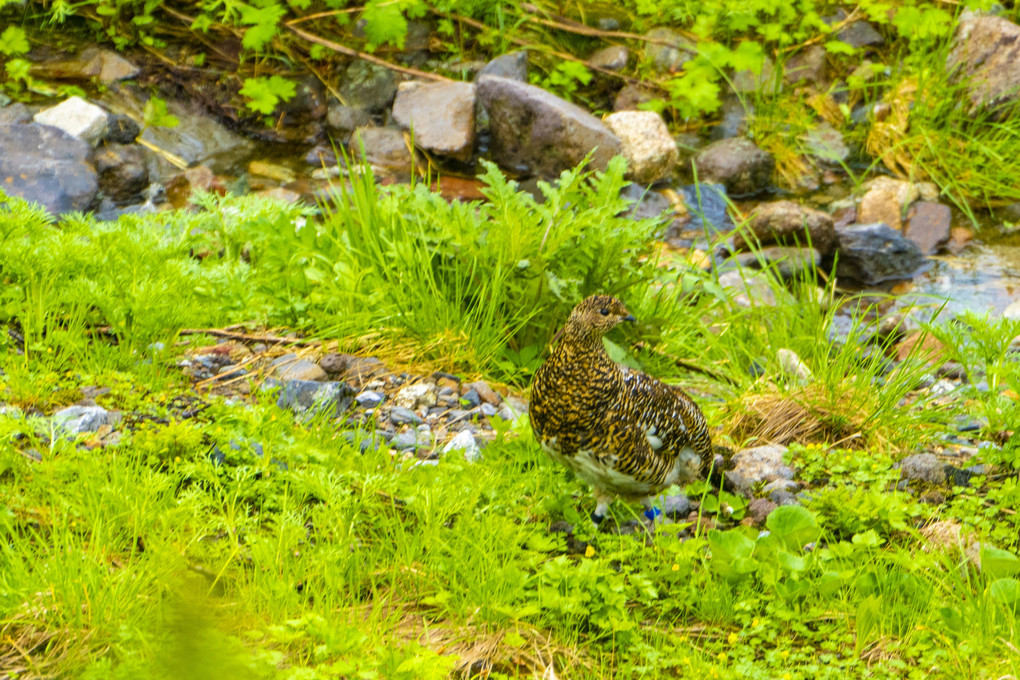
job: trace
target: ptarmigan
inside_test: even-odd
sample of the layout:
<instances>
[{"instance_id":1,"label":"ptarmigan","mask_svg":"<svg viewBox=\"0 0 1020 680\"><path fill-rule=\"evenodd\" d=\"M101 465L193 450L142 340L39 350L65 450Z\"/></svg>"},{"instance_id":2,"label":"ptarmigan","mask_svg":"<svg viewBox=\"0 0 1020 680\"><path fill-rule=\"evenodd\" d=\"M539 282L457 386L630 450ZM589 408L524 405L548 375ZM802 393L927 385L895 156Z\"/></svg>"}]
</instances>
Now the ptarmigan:
<instances>
[{"instance_id":1,"label":"ptarmigan","mask_svg":"<svg viewBox=\"0 0 1020 680\"><path fill-rule=\"evenodd\" d=\"M642 501L646 509L645 516L652 521L658 513L652 503L653 497L671 485L709 476L714 455L706 422L701 410L683 390L611 361L603 345L601 336L621 322L635 320L619 300L605 295L590 296L575 307L562 330L560 341L534 378L529 409L532 428L540 444L553 459L565 465L593 486L596 507L591 519L600 524L615 497Z\"/></svg>"}]
</instances>

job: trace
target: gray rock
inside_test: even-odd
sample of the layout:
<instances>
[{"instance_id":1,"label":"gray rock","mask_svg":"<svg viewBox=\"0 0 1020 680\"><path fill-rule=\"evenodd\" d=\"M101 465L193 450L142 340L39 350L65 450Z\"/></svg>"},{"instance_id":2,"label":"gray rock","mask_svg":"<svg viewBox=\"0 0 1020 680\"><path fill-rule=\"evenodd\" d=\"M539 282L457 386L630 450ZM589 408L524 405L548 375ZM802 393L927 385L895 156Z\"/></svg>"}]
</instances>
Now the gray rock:
<instances>
[{"instance_id":1,"label":"gray rock","mask_svg":"<svg viewBox=\"0 0 1020 680\"><path fill-rule=\"evenodd\" d=\"M756 525L763 525L768 516L779 506L774 502L765 498L756 498L751 500L747 507L747 516L752 518Z\"/></svg>"},{"instance_id":2,"label":"gray rock","mask_svg":"<svg viewBox=\"0 0 1020 680\"><path fill-rule=\"evenodd\" d=\"M362 60L357 60L348 67L344 74L339 90L341 96L346 105L376 114L383 112L393 101L397 91L397 84L393 73L390 69Z\"/></svg>"},{"instance_id":3,"label":"gray rock","mask_svg":"<svg viewBox=\"0 0 1020 680\"><path fill-rule=\"evenodd\" d=\"M763 60L760 71L756 73L750 69L744 69L733 74L731 82L733 91L737 93L746 94L761 92L769 95L776 91L776 74L774 61L766 55Z\"/></svg>"},{"instance_id":4,"label":"gray rock","mask_svg":"<svg viewBox=\"0 0 1020 680\"><path fill-rule=\"evenodd\" d=\"M982 14L969 10L961 12L951 52L947 59L947 68L955 72L966 85L973 108L993 108L1015 101L1020 93L1020 27L1002 17Z\"/></svg>"},{"instance_id":5,"label":"gray rock","mask_svg":"<svg viewBox=\"0 0 1020 680\"><path fill-rule=\"evenodd\" d=\"M516 423L522 415L528 413L528 405L524 401L512 396L508 396L498 408L498 416L504 420Z\"/></svg>"},{"instance_id":6,"label":"gray rock","mask_svg":"<svg viewBox=\"0 0 1020 680\"><path fill-rule=\"evenodd\" d=\"M528 171L547 177L556 177L561 171L575 167L591 152L590 169L605 170L610 159L621 152L620 140L597 118L586 111L535 86L496 76L483 76L477 80L477 96L489 115L491 128L491 153L496 162L509 169Z\"/></svg>"},{"instance_id":7,"label":"gray rock","mask_svg":"<svg viewBox=\"0 0 1020 680\"><path fill-rule=\"evenodd\" d=\"M747 100L743 100L733 94L729 94L723 99L720 109L720 122L712 128L709 139L713 142L736 137L745 137L748 132L748 120L754 115L754 105Z\"/></svg>"},{"instance_id":8,"label":"gray rock","mask_svg":"<svg viewBox=\"0 0 1020 680\"><path fill-rule=\"evenodd\" d=\"M401 388L394 398L394 402L397 406L412 410L434 406L437 402L437 394L436 385L432 383L415 383Z\"/></svg>"},{"instance_id":9,"label":"gray rock","mask_svg":"<svg viewBox=\"0 0 1020 680\"><path fill-rule=\"evenodd\" d=\"M314 362L306 359L300 359L294 354L287 354L274 360L271 365L275 376L282 380L311 381L323 381L327 376L326 372Z\"/></svg>"},{"instance_id":10,"label":"gray rock","mask_svg":"<svg viewBox=\"0 0 1020 680\"><path fill-rule=\"evenodd\" d=\"M278 407L289 409L296 414L312 416L323 415L332 418L338 417L350 408L353 402L354 390L344 382L321 382L305 380L288 380L281 382L275 379L267 379L265 387L282 387L277 402Z\"/></svg>"},{"instance_id":11,"label":"gray rock","mask_svg":"<svg viewBox=\"0 0 1020 680\"><path fill-rule=\"evenodd\" d=\"M372 122L372 118L368 111L339 103L332 99L328 106L326 121L329 128L340 134L344 143L357 128L369 126Z\"/></svg>"},{"instance_id":12,"label":"gray rock","mask_svg":"<svg viewBox=\"0 0 1020 680\"><path fill-rule=\"evenodd\" d=\"M929 182L913 182L880 176L866 184L866 191L861 200L857 220L861 223L882 222L897 230L902 229L903 219L909 206L919 199L937 201L938 191L935 185Z\"/></svg>"},{"instance_id":13,"label":"gray rock","mask_svg":"<svg viewBox=\"0 0 1020 680\"><path fill-rule=\"evenodd\" d=\"M357 129L351 139L352 150L360 159L364 148L364 159L374 167L408 173L411 171L413 160L404 137L404 133L400 129L388 127L383 128L369 127Z\"/></svg>"},{"instance_id":14,"label":"gray rock","mask_svg":"<svg viewBox=\"0 0 1020 680\"><path fill-rule=\"evenodd\" d=\"M837 239L832 217L826 213L797 203L793 201L783 200L759 205L755 207L747 224L747 228L757 242L762 245L776 243L794 246L807 246L809 242L811 246L823 255L831 254L835 250ZM742 233L736 233L734 237L734 248L743 249L748 247L748 241Z\"/></svg>"},{"instance_id":15,"label":"gray rock","mask_svg":"<svg viewBox=\"0 0 1020 680\"><path fill-rule=\"evenodd\" d=\"M84 141L94 147L105 134L109 119L109 114L102 108L84 100L76 96L72 96L55 106L43 110L34 115L34 121L39 124L52 126Z\"/></svg>"},{"instance_id":16,"label":"gray rock","mask_svg":"<svg viewBox=\"0 0 1020 680\"><path fill-rule=\"evenodd\" d=\"M392 423L396 425L411 424L417 425L423 423L422 418L409 409L399 406L394 406L389 413L389 418Z\"/></svg>"},{"instance_id":17,"label":"gray rock","mask_svg":"<svg viewBox=\"0 0 1020 680\"><path fill-rule=\"evenodd\" d=\"M772 307L776 306L777 302L772 286L763 275L736 270L730 270L719 275L719 284L727 293L735 304L740 307L751 308L765 306Z\"/></svg>"},{"instance_id":18,"label":"gray rock","mask_svg":"<svg viewBox=\"0 0 1020 680\"><path fill-rule=\"evenodd\" d=\"M126 115L120 114L112 114L109 119L106 132L102 141L107 144L133 144L140 133L141 129L135 121Z\"/></svg>"},{"instance_id":19,"label":"gray rock","mask_svg":"<svg viewBox=\"0 0 1020 680\"><path fill-rule=\"evenodd\" d=\"M738 254L737 259L743 267L760 268L762 264L772 267L781 278L790 280L821 265L822 257L818 251L812 248L781 246L768 246L756 252Z\"/></svg>"},{"instance_id":20,"label":"gray rock","mask_svg":"<svg viewBox=\"0 0 1020 680\"><path fill-rule=\"evenodd\" d=\"M885 43L881 34L867 21L859 20L851 23L841 29L837 34L837 39L850 45L855 48L859 48L873 46L879 46Z\"/></svg>"},{"instance_id":21,"label":"gray rock","mask_svg":"<svg viewBox=\"0 0 1020 680\"><path fill-rule=\"evenodd\" d=\"M419 444L418 435L415 431L408 431L406 432L398 433L389 442L392 448L399 450L407 450L416 448Z\"/></svg>"},{"instance_id":22,"label":"gray rock","mask_svg":"<svg viewBox=\"0 0 1020 680\"><path fill-rule=\"evenodd\" d=\"M738 491L746 496L751 496L756 486L764 482L770 482L780 479L793 479L794 473L785 463L783 459L787 447L772 445L765 445L742 450L735 454L731 461L732 469L725 472L726 477Z\"/></svg>"},{"instance_id":23,"label":"gray rock","mask_svg":"<svg viewBox=\"0 0 1020 680\"><path fill-rule=\"evenodd\" d=\"M85 433L98 431L100 427L108 423L110 412L100 406L70 406L53 414L52 420L56 428L66 435L72 436Z\"/></svg>"},{"instance_id":24,"label":"gray rock","mask_svg":"<svg viewBox=\"0 0 1020 680\"><path fill-rule=\"evenodd\" d=\"M24 103L18 102L0 109L0 127L9 125L20 124L27 124L32 122L33 113Z\"/></svg>"},{"instance_id":25,"label":"gray rock","mask_svg":"<svg viewBox=\"0 0 1020 680\"><path fill-rule=\"evenodd\" d=\"M628 110L638 110L639 105L656 97L656 93L648 87L633 83L629 83L619 90L614 98L614 103L613 110L616 112Z\"/></svg>"},{"instance_id":26,"label":"gray rock","mask_svg":"<svg viewBox=\"0 0 1020 680\"><path fill-rule=\"evenodd\" d=\"M803 141L808 155L825 165L838 166L845 162L849 157L851 152L841 133L825 121L811 128L804 136Z\"/></svg>"},{"instance_id":27,"label":"gray rock","mask_svg":"<svg viewBox=\"0 0 1020 680\"><path fill-rule=\"evenodd\" d=\"M470 462L475 462L480 459L481 455L480 449L472 433L466 430L458 433L444 446L443 453L447 454L454 451L461 451L466 460Z\"/></svg>"},{"instance_id":28,"label":"gray rock","mask_svg":"<svg viewBox=\"0 0 1020 680\"><path fill-rule=\"evenodd\" d=\"M949 206L930 201L919 201L911 205L903 231L904 236L917 245L921 252L926 255L936 254L940 247L948 242L950 237L952 215Z\"/></svg>"},{"instance_id":29,"label":"gray rock","mask_svg":"<svg viewBox=\"0 0 1020 680\"><path fill-rule=\"evenodd\" d=\"M712 143L700 151L694 159L694 164L697 170L699 181L720 183L725 185L728 193L732 196L747 196L760 193L771 185L772 174L775 168L775 162L772 156L758 148L752 141L744 138L732 138Z\"/></svg>"},{"instance_id":30,"label":"gray rock","mask_svg":"<svg viewBox=\"0 0 1020 680\"><path fill-rule=\"evenodd\" d=\"M112 50L92 46L85 49L70 59L61 61L44 63L37 66L32 72L50 77L65 79L78 79L95 78L106 84L135 77L141 71L138 67L118 53Z\"/></svg>"},{"instance_id":31,"label":"gray rock","mask_svg":"<svg viewBox=\"0 0 1020 680\"><path fill-rule=\"evenodd\" d=\"M24 417L23 411L18 407L13 405L5 404L0 406L0 417L5 417L13 419L20 419Z\"/></svg>"},{"instance_id":32,"label":"gray rock","mask_svg":"<svg viewBox=\"0 0 1020 680\"><path fill-rule=\"evenodd\" d=\"M910 278L926 266L926 259L916 245L884 223L857 224L836 228L838 242L836 276L848 278L865 285L871 285L890 280Z\"/></svg>"},{"instance_id":33,"label":"gray rock","mask_svg":"<svg viewBox=\"0 0 1020 680\"><path fill-rule=\"evenodd\" d=\"M626 67L629 56L629 52L628 48L622 45L612 45L598 50L589 57L588 61L593 65L607 70L616 71L620 70Z\"/></svg>"},{"instance_id":34,"label":"gray rock","mask_svg":"<svg viewBox=\"0 0 1020 680\"><path fill-rule=\"evenodd\" d=\"M359 406L366 409L371 409L380 405L385 399L385 395L371 390L367 390L358 394L355 399Z\"/></svg>"},{"instance_id":35,"label":"gray rock","mask_svg":"<svg viewBox=\"0 0 1020 680\"><path fill-rule=\"evenodd\" d=\"M105 195L117 201L125 201L141 194L149 184L149 173L145 150L137 145L108 144L96 150L94 160L99 177L99 187Z\"/></svg>"},{"instance_id":36,"label":"gray rock","mask_svg":"<svg viewBox=\"0 0 1020 680\"><path fill-rule=\"evenodd\" d=\"M53 127L31 123L0 126L0 179L4 180L2 188L8 195L17 196L39 203L50 212L57 215L72 211L87 211L93 206L98 190L98 176L92 164L92 149L87 143Z\"/></svg>"},{"instance_id":37,"label":"gray rock","mask_svg":"<svg viewBox=\"0 0 1020 680\"><path fill-rule=\"evenodd\" d=\"M470 408L474 408L479 406L481 402L480 395L476 389L473 388L461 395L462 402Z\"/></svg>"},{"instance_id":38,"label":"gray rock","mask_svg":"<svg viewBox=\"0 0 1020 680\"><path fill-rule=\"evenodd\" d=\"M901 474L901 479L908 482L912 481L933 484L944 484L947 480L945 466L934 454L927 453L909 455L898 463Z\"/></svg>"},{"instance_id":39,"label":"gray rock","mask_svg":"<svg viewBox=\"0 0 1020 680\"><path fill-rule=\"evenodd\" d=\"M660 27L652 29L645 34L645 58L650 61L656 70L666 72L678 72L684 64L692 59L697 52L693 44L682 36L669 28Z\"/></svg>"},{"instance_id":40,"label":"gray rock","mask_svg":"<svg viewBox=\"0 0 1020 680\"><path fill-rule=\"evenodd\" d=\"M411 131L415 145L434 153L464 161L470 160L473 151L475 128L475 87L472 83L454 82L436 82L432 83L401 83L392 110L393 119L402 127Z\"/></svg>"},{"instance_id":41,"label":"gray rock","mask_svg":"<svg viewBox=\"0 0 1020 680\"><path fill-rule=\"evenodd\" d=\"M780 371L785 377L796 381L801 384L809 382L812 377L811 371L794 351L784 348L779 348L776 353Z\"/></svg>"},{"instance_id":42,"label":"gray rock","mask_svg":"<svg viewBox=\"0 0 1020 680\"><path fill-rule=\"evenodd\" d=\"M674 495L669 495L664 497L662 503L662 511L665 516L675 520L686 518L691 509L691 503L688 497L683 494L678 494Z\"/></svg>"},{"instance_id":43,"label":"gray rock","mask_svg":"<svg viewBox=\"0 0 1020 680\"><path fill-rule=\"evenodd\" d=\"M485 65L479 72L476 81L484 76L496 76L526 83L528 79L528 56L526 51L518 51L505 54L495 58Z\"/></svg>"},{"instance_id":44,"label":"gray rock","mask_svg":"<svg viewBox=\"0 0 1020 680\"><path fill-rule=\"evenodd\" d=\"M789 84L795 84L801 82L805 82L809 84L821 84L827 79L827 53L824 47L817 45L812 45L794 54L785 64L784 80Z\"/></svg>"},{"instance_id":45,"label":"gray rock","mask_svg":"<svg viewBox=\"0 0 1020 680\"><path fill-rule=\"evenodd\" d=\"M611 114L604 119L606 126L621 142L622 152L628 163L627 177L642 184L652 184L671 175L676 166L679 154L676 144L670 134L665 122L659 114L652 111L623 111Z\"/></svg>"},{"instance_id":46,"label":"gray rock","mask_svg":"<svg viewBox=\"0 0 1020 680\"><path fill-rule=\"evenodd\" d=\"M494 404L484 403L479 407L480 412L487 417L491 417L497 414L497 408Z\"/></svg>"}]
</instances>

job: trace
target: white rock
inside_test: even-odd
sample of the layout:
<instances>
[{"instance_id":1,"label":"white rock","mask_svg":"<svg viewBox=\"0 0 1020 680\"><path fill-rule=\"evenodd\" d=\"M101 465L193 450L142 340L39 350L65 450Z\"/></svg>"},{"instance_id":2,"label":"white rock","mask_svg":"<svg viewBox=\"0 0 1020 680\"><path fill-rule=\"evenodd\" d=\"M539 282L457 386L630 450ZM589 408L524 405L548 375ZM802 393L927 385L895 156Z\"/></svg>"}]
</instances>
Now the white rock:
<instances>
[{"instance_id":1,"label":"white rock","mask_svg":"<svg viewBox=\"0 0 1020 680\"><path fill-rule=\"evenodd\" d=\"M730 270L719 275L719 283L737 306L747 308L767 306L775 307L777 302L774 290L768 280L762 275L753 273L746 270Z\"/></svg>"},{"instance_id":2,"label":"white rock","mask_svg":"<svg viewBox=\"0 0 1020 680\"><path fill-rule=\"evenodd\" d=\"M456 434L444 447L443 452L445 454L455 451L463 451L464 458L470 462L476 462L481 456L479 447L472 433L466 430Z\"/></svg>"},{"instance_id":3,"label":"white rock","mask_svg":"<svg viewBox=\"0 0 1020 680\"><path fill-rule=\"evenodd\" d=\"M802 383L808 382L812 377L812 373L796 353L788 349L782 348L777 350L777 357L780 367L781 372L788 377L793 378Z\"/></svg>"},{"instance_id":4,"label":"white rock","mask_svg":"<svg viewBox=\"0 0 1020 680\"><path fill-rule=\"evenodd\" d=\"M34 116L35 122L57 128L90 144L94 147L106 132L109 120L109 115L105 110L78 97L73 96L56 106L41 111Z\"/></svg>"},{"instance_id":5,"label":"white rock","mask_svg":"<svg viewBox=\"0 0 1020 680\"><path fill-rule=\"evenodd\" d=\"M394 403L398 406L413 410L423 407L429 407L434 406L437 402L437 396L435 384L429 383L418 383L403 387L397 394L394 399Z\"/></svg>"},{"instance_id":6,"label":"white rock","mask_svg":"<svg viewBox=\"0 0 1020 680\"><path fill-rule=\"evenodd\" d=\"M1005 319L1012 321L1020 320L1020 301L1016 301L1006 307L1002 314Z\"/></svg>"},{"instance_id":7,"label":"white rock","mask_svg":"<svg viewBox=\"0 0 1020 680\"><path fill-rule=\"evenodd\" d=\"M649 184L669 176L675 167L679 156L677 147L662 117L653 111L621 111L607 116L604 120L605 125L621 140L623 154L629 163L628 177L643 184Z\"/></svg>"}]
</instances>

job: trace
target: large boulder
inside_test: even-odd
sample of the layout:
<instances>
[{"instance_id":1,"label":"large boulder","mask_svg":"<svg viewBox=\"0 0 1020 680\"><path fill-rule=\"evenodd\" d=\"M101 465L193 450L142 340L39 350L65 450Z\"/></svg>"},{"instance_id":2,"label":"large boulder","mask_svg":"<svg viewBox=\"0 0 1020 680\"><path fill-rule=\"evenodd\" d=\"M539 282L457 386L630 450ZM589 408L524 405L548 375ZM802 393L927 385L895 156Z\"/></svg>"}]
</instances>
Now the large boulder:
<instances>
[{"instance_id":1,"label":"large boulder","mask_svg":"<svg viewBox=\"0 0 1020 680\"><path fill-rule=\"evenodd\" d=\"M771 155L760 149L751 140L744 138L731 138L721 140L708 145L698 153L693 162L699 181L720 183L725 185L728 193L732 196L738 197L758 194L770 186L772 174L775 168L775 162Z\"/></svg>"},{"instance_id":2,"label":"large boulder","mask_svg":"<svg viewBox=\"0 0 1020 680\"><path fill-rule=\"evenodd\" d=\"M910 278L926 266L927 261L917 245L884 223L856 224L836 228L838 243L836 276L848 278L865 285L871 285L893 280Z\"/></svg>"},{"instance_id":3,"label":"large boulder","mask_svg":"<svg viewBox=\"0 0 1020 680\"><path fill-rule=\"evenodd\" d=\"M1020 93L1020 27L1002 17L981 14L968 10L961 14L952 49L947 59L948 68L956 71L966 84L972 106L976 108L995 107L1015 101Z\"/></svg>"},{"instance_id":4,"label":"large boulder","mask_svg":"<svg viewBox=\"0 0 1020 680\"><path fill-rule=\"evenodd\" d=\"M392 111L394 120L403 128L411 130L415 145L430 152L464 161L470 160L473 150L475 126L475 87L472 83L454 82L436 82L432 83L402 83L398 90Z\"/></svg>"},{"instance_id":5,"label":"large boulder","mask_svg":"<svg viewBox=\"0 0 1020 680\"><path fill-rule=\"evenodd\" d=\"M489 115L491 128L491 149L493 157L503 167L519 171L528 171L547 177L554 177L564 170L574 167L591 152L590 168L604 171L612 157L621 153L621 142L601 121L587 111L536 86L497 76L482 76L477 81L477 96Z\"/></svg>"},{"instance_id":6,"label":"large boulder","mask_svg":"<svg viewBox=\"0 0 1020 680\"><path fill-rule=\"evenodd\" d=\"M774 243L805 246L810 242L811 246L823 255L832 254L837 242L836 234L832 217L826 213L788 200L774 202L761 204L754 209L747 223L747 228L757 242L763 245ZM742 232L734 235L734 248L743 249L749 245Z\"/></svg>"},{"instance_id":7,"label":"large boulder","mask_svg":"<svg viewBox=\"0 0 1020 680\"><path fill-rule=\"evenodd\" d=\"M0 125L0 188L9 195L18 196L38 203L55 215L73 211L86 211L92 207L98 190L98 177L92 162L93 151L89 144L56 128L35 123Z\"/></svg>"}]
</instances>

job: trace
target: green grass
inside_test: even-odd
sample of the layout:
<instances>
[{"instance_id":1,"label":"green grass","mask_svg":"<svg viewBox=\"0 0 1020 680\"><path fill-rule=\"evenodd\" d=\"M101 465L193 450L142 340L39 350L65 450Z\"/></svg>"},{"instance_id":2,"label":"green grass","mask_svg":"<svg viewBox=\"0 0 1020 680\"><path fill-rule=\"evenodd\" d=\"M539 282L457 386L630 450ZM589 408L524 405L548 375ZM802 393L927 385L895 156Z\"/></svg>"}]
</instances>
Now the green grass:
<instances>
[{"instance_id":1,"label":"green grass","mask_svg":"<svg viewBox=\"0 0 1020 680\"><path fill-rule=\"evenodd\" d=\"M74 217L55 226L16 199L0 203L0 268L4 321L23 335L2 335L0 400L29 414L0 416L0 674L18 677L444 678L449 676L542 677L551 665L557 677L860 678L999 678L1020 671L1017 641L1020 452L1014 434L1020 366L1008 349L1017 327L974 317L932 326L946 357L961 361L973 382L943 404L916 390L934 358L917 354L886 375L879 355L892 351L891 340L862 355L873 329L863 308L843 341L830 338L838 305L817 305L817 282L809 276L788 286L766 270L776 307L735 307L711 275L654 258L646 246L658 223L617 220L620 204L603 195L621 180L615 167L602 178L570 173L542 206L490 171L490 203L448 206L419 188L382 189L363 175L322 215L258 199L204 197L199 210L105 223ZM696 485L690 491L719 530L666 524L652 537L591 533L585 519L593 505L583 484L543 457L525 422L501 432L476 464L450 454L431 467L381 448L360 452L329 420L297 421L262 395L235 401L202 394L210 407L183 419L180 400L196 398L176 363L189 346L213 341L179 334L182 327L236 323L298 327L304 334L356 346L369 336L384 359L411 345L408 362L526 382L541 349L576 298L597 288L619 293L642 322L609 345L617 358L693 388L720 442L743 447L767 438L790 441L789 461L809 490L803 507L778 510L767 523L768 535L734 523L745 507ZM958 417L982 417L986 472L966 488L935 488L944 501L928 503L897 489L896 459L935 448ZM119 443L57 437L46 415L80 399L82 386L110 388L95 401L126 413ZM938 519L962 524L964 543L930 551L919 530ZM776 349L795 350L815 376L805 385L779 377ZM548 529L559 520L576 524L576 540ZM634 520L636 509L618 502L612 520ZM983 566L978 570L962 549L976 541ZM723 502L734 506L733 522L714 514ZM415 315L409 303L431 301L429 315ZM171 298L156 295L145 281L161 281Z\"/></svg>"}]
</instances>

